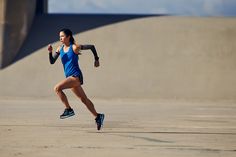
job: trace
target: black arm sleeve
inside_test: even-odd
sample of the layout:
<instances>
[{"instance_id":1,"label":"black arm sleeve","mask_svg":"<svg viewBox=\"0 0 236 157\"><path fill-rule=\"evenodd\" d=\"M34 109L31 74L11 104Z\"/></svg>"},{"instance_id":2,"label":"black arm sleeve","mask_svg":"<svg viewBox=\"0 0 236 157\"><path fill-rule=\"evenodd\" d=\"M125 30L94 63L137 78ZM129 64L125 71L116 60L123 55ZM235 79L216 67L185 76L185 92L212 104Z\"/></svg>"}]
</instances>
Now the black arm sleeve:
<instances>
[{"instance_id":1,"label":"black arm sleeve","mask_svg":"<svg viewBox=\"0 0 236 157\"><path fill-rule=\"evenodd\" d=\"M94 56L94 58L96 61L100 59L99 58L96 50L94 45L81 45L81 50L86 50L90 49L92 52Z\"/></svg>"},{"instance_id":2,"label":"black arm sleeve","mask_svg":"<svg viewBox=\"0 0 236 157\"><path fill-rule=\"evenodd\" d=\"M49 60L51 64L54 64L57 59L59 55L59 53L57 52L53 54L51 51L49 54Z\"/></svg>"}]
</instances>

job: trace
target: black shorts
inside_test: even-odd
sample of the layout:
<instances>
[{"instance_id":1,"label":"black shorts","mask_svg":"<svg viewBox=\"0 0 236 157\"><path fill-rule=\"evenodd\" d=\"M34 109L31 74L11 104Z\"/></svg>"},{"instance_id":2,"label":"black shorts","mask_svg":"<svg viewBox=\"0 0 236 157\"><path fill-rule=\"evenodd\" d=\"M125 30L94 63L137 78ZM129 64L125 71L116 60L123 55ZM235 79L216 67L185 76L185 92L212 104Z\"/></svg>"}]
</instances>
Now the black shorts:
<instances>
[{"instance_id":1,"label":"black shorts","mask_svg":"<svg viewBox=\"0 0 236 157\"><path fill-rule=\"evenodd\" d=\"M81 74L77 76L78 75L72 75L72 77L79 78L81 86L82 84L83 86L83 77L82 72Z\"/></svg>"}]
</instances>

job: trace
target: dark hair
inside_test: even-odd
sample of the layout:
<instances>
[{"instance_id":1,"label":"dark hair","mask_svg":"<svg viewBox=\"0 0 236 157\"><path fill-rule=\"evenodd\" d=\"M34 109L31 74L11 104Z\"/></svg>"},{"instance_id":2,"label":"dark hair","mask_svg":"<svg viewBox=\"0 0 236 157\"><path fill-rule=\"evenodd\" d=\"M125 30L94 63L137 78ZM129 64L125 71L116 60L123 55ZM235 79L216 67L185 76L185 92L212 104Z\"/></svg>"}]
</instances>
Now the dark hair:
<instances>
[{"instance_id":1,"label":"dark hair","mask_svg":"<svg viewBox=\"0 0 236 157\"><path fill-rule=\"evenodd\" d=\"M73 43L74 45L75 41L73 37L72 32L70 29L64 28L60 30L60 32L64 32L66 36L66 37L70 36L70 43Z\"/></svg>"}]
</instances>

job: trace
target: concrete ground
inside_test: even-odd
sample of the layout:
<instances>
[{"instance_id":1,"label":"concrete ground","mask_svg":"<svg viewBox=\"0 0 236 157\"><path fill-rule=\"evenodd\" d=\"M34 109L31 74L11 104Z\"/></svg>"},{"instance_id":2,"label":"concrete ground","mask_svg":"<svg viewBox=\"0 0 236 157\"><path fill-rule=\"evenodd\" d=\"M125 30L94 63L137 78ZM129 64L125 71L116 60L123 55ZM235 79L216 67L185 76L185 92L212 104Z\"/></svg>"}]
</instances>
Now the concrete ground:
<instances>
[{"instance_id":1,"label":"concrete ground","mask_svg":"<svg viewBox=\"0 0 236 157\"><path fill-rule=\"evenodd\" d=\"M18 99L2 98L0 101L0 156L5 157L21 156L28 157L40 157L44 156L51 157L59 157L72 156L89 157L93 156L100 157L108 156L112 157L129 156L144 157L142 156L155 157L215 157L219 156L226 157L236 157L236 102L197 102L154 100L93 100L98 111L103 111L106 115L104 127L101 131L96 131L94 119L84 106L78 101L72 99L71 103L76 113L76 116L60 121L59 116L63 112L63 107L59 100L45 99L41 100L37 99Z\"/></svg>"}]
</instances>

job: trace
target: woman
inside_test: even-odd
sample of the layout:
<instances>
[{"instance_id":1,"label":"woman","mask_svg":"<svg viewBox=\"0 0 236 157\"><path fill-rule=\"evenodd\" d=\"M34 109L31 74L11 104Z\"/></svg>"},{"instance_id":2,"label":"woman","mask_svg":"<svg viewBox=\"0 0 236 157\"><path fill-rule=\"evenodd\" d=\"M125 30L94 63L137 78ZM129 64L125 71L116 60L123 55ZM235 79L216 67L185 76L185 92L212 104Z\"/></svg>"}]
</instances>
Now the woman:
<instances>
[{"instance_id":1,"label":"woman","mask_svg":"<svg viewBox=\"0 0 236 157\"><path fill-rule=\"evenodd\" d=\"M99 62L99 58L95 49L94 45L76 45L74 39L70 30L65 28L61 30L59 34L62 45L58 47L55 53L52 53L53 49L51 45L48 45L49 56L50 64L54 64L60 54L62 64L63 64L65 76L67 78L57 84L54 88L55 91L57 95L58 95L65 107L64 113L59 117L62 119L67 118L74 115L74 111L73 110L69 104L68 100L64 92L62 91L65 89L71 89L75 95L81 99L81 100L86 106L91 113L95 116L95 120L97 125L97 129L100 130L102 125L103 125L103 122L105 115L97 112L94 107L93 103L87 97L82 87L81 86L83 83L83 76L81 71L79 67L78 58L79 53L80 55L80 50L85 50L89 49L93 52L94 58L95 59L94 66L97 67L100 65Z\"/></svg>"}]
</instances>

